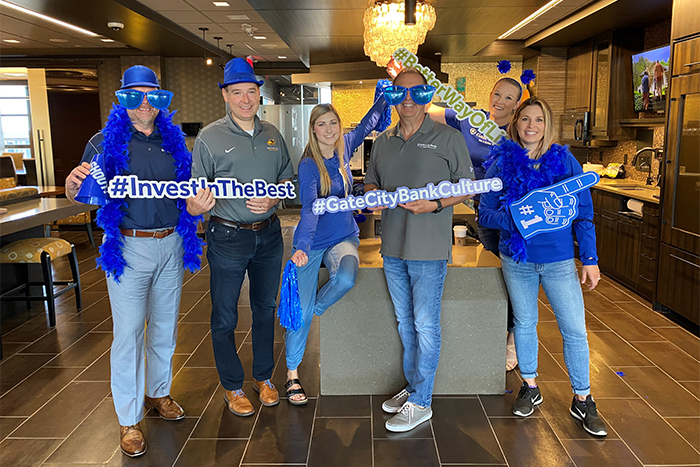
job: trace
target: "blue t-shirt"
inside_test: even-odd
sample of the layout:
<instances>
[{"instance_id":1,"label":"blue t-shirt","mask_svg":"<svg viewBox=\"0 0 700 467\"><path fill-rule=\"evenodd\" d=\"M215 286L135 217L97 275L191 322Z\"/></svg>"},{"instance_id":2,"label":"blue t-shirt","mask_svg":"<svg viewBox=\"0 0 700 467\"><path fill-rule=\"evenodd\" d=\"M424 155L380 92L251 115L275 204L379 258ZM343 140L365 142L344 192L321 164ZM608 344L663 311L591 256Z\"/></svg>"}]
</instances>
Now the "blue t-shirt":
<instances>
[{"instance_id":1,"label":"blue t-shirt","mask_svg":"<svg viewBox=\"0 0 700 467\"><path fill-rule=\"evenodd\" d=\"M135 175L141 180L171 181L176 180L175 167L175 162L171 154L166 152L162 148L162 138L157 128L148 136L138 131L130 124L131 138L129 142L128 151L129 162L128 168L123 175ZM124 219L118 228L127 229L148 230L175 227L179 221L180 211L177 205L177 200L165 197L161 199L135 198L127 198ZM86 146L81 162L90 163L93 156L103 150L102 145L104 137L101 133L97 133L90 140Z\"/></svg>"},{"instance_id":2,"label":"blue t-shirt","mask_svg":"<svg viewBox=\"0 0 700 467\"><path fill-rule=\"evenodd\" d=\"M453 110L449 108L445 110L445 120L448 125L460 131L464 138L467 145L474 170L475 176L477 180L485 178L485 170L482 165L486 159L489 153L491 148L495 143L488 139L475 128L471 126L469 119L457 120L457 113ZM508 124L499 128L503 130L507 130ZM484 112L489 119L490 112Z\"/></svg>"},{"instance_id":3,"label":"blue t-shirt","mask_svg":"<svg viewBox=\"0 0 700 467\"><path fill-rule=\"evenodd\" d=\"M650 89L650 85L649 78L646 74L642 78L642 92L644 93L648 93Z\"/></svg>"}]
</instances>

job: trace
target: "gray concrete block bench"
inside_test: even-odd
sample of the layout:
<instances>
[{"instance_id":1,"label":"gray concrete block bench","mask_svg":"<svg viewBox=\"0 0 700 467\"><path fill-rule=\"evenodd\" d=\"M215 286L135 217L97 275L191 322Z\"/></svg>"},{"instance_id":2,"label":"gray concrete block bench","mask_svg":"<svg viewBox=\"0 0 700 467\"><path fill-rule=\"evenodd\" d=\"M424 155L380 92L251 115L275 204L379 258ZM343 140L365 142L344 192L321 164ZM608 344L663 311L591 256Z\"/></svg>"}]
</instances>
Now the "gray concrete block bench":
<instances>
[{"instance_id":1,"label":"gray concrete block bench","mask_svg":"<svg viewBox=\"0 0 700 467\"><path fill-rule=\"evenodd\" d=\"M507 308L507 296L498 258L478 245L466 246L453 246L453 264L448 268L443 295L441 320L442 334L442 348L434 389L435 395L503 394L505 389L505 352ZM337 395L394 394L405 386L401 361L401 346L393 307L386 284L379 249L381 240L377 238L361 239L360 252L360 267L355 287L325 313L320 321L320 370L322 395ZM327 270L321 269L320 284L327 282Z\"/></svg>"}]
</instances>

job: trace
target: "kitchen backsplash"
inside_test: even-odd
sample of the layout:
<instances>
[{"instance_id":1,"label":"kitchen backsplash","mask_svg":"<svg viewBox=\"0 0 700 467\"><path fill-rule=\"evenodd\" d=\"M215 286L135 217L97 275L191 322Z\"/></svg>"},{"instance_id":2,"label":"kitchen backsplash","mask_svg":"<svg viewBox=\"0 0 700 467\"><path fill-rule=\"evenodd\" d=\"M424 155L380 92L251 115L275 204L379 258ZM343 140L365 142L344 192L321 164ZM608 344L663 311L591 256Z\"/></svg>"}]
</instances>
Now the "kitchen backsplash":
<instances>
[{"instance_id":1,"label":"kitchen backsplash","mask_svg":"<svg viewBox=\"0 0 700 467\"><path fill-rule=\"evenodd\" d=\"M618 163L623 164L625 155L627 155L627 164L625 164L626 174L626 178L645 182L649 173L636 170L632 164L632 161L636 153L638 143L634 140L630 141L621 141L614 147L602 149L601 155L602 161L591 160L590 163L601 163L606 166L611 163ZM664 139L664 126L659 126L654 128L653 137L653 147L663 147ZM652 159L651 174L655 181L659 168L659 161Z\"/></svg>"}]
</instances>

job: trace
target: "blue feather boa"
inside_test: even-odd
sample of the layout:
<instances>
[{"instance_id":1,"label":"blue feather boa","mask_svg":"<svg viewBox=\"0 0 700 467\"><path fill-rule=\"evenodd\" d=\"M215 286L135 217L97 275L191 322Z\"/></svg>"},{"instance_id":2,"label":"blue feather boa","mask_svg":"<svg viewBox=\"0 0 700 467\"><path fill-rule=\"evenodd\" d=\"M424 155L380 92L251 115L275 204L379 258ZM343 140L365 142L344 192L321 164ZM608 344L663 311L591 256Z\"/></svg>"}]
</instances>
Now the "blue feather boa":
<instances>
[{"instance_id":1,"label":"blue feather boa","mask_svg":"<svg viewBox=\"0 0 700 467\"><path fill-rule=\"evenodd\" d=\"M569 152L567 146L552 144L549 150L536 160L530 158L527 150L521 147L518 143L506 138L502 138L500 143L492 148L488 158L483 165L486 170L494 163L499 169L499 178L504 182L504 187L499 197L501 209L508 212L510 205L528 193L535 189L552 185L557 177L564 175L567 171L566 162ZM510 237L506 242L515 261L520 262L527 262L527 243L516 229L510 232Z\"/></svg>"},{"instance_id":2,"label":"blue feather boa","mask_svg":"<svg viewBox=\"0 0 700 467\"><path fill-rule=\"evenodd\" d=\"M106 204L97 211L96 223L105 230L104 240L100 248L100 256L97 260L97 264L108 276L112 275L117 283L128 265L124 259L121 251L124 241L119 227L123 220L127 204L125 199L108 199ZM102 145L105 162L105 174L108 181L117 175L123 174L129 167L129 142L131 138L130 126L131 122L125 108L120 105L114 105L108 120L102 131L104 138ZM192 156L186 147L182 130L171 122L175 112L160 111L154 121L163 139L162 149L173 156L177 182L191 179ZM184 268L192 272L201 267L200 257L203 252L203 243L196 235L197 224L203 216L191 216L186 209L186 201L178 198L177 205L180 210L180 215L176 230L183 240L183 256Z\"/></svg>"}]
</instances>

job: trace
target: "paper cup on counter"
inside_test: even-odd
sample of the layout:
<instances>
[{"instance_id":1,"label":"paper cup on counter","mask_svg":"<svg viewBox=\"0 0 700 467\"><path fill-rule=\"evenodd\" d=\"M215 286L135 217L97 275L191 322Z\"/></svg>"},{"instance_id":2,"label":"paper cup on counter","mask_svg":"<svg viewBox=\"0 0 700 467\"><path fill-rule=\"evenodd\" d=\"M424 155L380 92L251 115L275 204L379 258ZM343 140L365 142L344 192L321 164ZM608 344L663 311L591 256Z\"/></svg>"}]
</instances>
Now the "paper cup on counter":
<instances>
[{"instance_id":1,"label":"paper cup on counter","mask_svg":"<svg viewBox=\"0 0 700 467\"><path fill-rule=\"evenodd\" d=\"M455 245L460 246L466 246L467 242L467 227L462 225L457 225L453 227L453 231L454 235Z\"/></svg>"}]
</instances>

